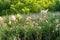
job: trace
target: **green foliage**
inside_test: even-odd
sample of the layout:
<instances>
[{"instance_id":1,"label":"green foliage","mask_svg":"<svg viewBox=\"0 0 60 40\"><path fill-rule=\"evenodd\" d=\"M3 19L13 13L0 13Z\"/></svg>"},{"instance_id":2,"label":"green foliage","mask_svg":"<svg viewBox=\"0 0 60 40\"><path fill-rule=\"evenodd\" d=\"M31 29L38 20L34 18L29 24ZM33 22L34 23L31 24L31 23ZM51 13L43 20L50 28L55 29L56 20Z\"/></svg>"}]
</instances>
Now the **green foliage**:
<instances>
[{"instance_id":1,"label":"green foliage","mask_svg":"<svg viewBox=\"0 0 60 40\"><path fill-rule=\"evenodd\" d=\"M9 14L9 11L8 10L10 10L10 12L13 11L12 13L23 13L24 15L25 13L36 13L36 12L40 12L42 9L49 9L50 11L60 11L59 8L60 8L60 1L59 0L29 0L27 1L27 0L17 0L17 1L16 0L0 0L0 12L1 14L0 15L5 15L5 14ZM6 12L3 12L4 10L7 10L7 13ZM2 11L2 12L1 12ZM2 12L3 12L3 13ZM10 14L11 14L11 13Z\"/></svg>"},{"instance_id":2,"label":"green foliage","mask_svg":"<svg viewBox=\"0 0 60 40\"><path fill-rule=\"evenodd\" d=\"M0 40L14 40L15 39L19 40L20 39L20 40L60 40L60 25L57 24L60 24L60 21L59 20L60 20L60 14L58 13L57 14L51 14L51 13L49 13L46 15L46 18L41 21L38 22L38 20L36 22L39 25L33 24L33 21L35 21L35 20L32 20L32 22L30 21L30 23L26 24L27 22L25 21L26 20L26 17L25 16L22 19L18 21L16 23L8 24L8 22L5 22L6 26L4 26L4 24L2 25L0 24ZM5 21L10 21L8 19L9 16L6 16L8 18ZM57 27L57 25L59 26ZM56 28L58 28L57 30ZM57 20L57 19L59 19ZM46 20L48 20L46 21ZM38 16L39 16L39 15ZM40 18L40 17L39 18Z\"/></svg>"}]
</instances>

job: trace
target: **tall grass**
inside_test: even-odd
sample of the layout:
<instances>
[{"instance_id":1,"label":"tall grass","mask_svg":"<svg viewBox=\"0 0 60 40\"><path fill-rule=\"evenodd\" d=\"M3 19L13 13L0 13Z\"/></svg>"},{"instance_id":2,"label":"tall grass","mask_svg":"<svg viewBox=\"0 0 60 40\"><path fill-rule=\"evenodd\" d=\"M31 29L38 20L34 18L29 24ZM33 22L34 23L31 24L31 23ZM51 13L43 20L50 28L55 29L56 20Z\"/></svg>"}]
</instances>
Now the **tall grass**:
<instances>
[{"instance_id":1,"label":"tall grass","mask_svg":"<svg viewBox=\"0 0 60 40\"><path fill-rule=\"evenodd\" d=\"M0 40L60 40L60 21L59 20L60 20L60 14L59 13L53 14L53 13L48 13L47 15L45 15L45 17L41 19L41 16L40 15L38 15L39 17L38 18L35 18L32 15L31 18L29 18L30 16L26 16L26 15L24 16L22 15L22 18L20 20L17 19L17 21L11 21L11 24L9 24L9 16L4 16L6 18L4 19L5 21L4 21L4 24L2 24L2 23L0 24ZM27 20L27 17L29 20ZM21 16L21 15L20 15ZM2 16L3 17L3 16Z\"/></svg>"}]
</instances>

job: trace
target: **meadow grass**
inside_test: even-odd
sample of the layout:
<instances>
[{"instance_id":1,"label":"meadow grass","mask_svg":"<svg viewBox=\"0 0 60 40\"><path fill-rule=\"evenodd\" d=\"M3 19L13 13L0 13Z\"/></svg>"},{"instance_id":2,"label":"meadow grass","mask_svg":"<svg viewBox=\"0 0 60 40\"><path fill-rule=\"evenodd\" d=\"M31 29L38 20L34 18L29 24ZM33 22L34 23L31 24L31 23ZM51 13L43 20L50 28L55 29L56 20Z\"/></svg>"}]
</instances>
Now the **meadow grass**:
<instances>
[{"instance_id":1,"label":"meadow grass","mask_svg":"<svg viewBox=\"0 0 60 40\"><path fill-rule=\"evenodd\" d=\"M16 14L14 15L15 17L13 17L13 15L11 15L12 16L11 19L9 19L10 15L6 15L6 16L1 16L1 19L0 19L0 40L60 40L60 13L51 13L51 12L48 12L46 15L42 16L40 14L37 14L35 15L35 14L30 14L28 15L26 14L26 15L18 14L19 16L16 16ZM16 19L14 19L16 17ZM9 22L11 22L10 24ZM2 18L3 18L3 19ZM21 18L21 19L20 18ZM2 20L1 20L2 19ZM3 23L2 23L3 22Z\"/></svg>"}]
</instances>

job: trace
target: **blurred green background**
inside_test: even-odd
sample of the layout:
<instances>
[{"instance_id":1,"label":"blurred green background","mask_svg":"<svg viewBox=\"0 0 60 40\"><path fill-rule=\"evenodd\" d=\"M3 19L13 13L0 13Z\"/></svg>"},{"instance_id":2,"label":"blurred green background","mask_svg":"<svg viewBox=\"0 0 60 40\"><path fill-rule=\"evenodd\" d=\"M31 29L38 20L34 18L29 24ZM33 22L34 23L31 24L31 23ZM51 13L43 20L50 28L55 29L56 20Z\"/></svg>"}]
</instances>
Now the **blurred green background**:
<instances>
[{"instance_id":1,"label":"blurred green background","mask_svg":"<svg viewBox=\"0 0 60 40\"><path fill-rule=\"evenodd\" d=\"M13 14L18 13L24 14L31 13L37 13L44 9L49 9L49 11L60 11L60 0L0 0L0 15L12 14L13 12Z\"/></svg>"}]
</instances>

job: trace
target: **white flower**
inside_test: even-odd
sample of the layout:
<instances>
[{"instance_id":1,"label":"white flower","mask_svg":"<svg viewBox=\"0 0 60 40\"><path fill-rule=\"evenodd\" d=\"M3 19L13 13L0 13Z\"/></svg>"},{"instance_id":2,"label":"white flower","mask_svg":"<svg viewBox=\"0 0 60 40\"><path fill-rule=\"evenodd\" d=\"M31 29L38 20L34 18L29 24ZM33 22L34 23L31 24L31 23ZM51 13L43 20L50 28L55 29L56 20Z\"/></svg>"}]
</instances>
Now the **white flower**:
<instances>
[{"instance_id":1,"label":"white flower","mask_svg":"<svg viewBox=\"0 0 60 40\"><path fill-rule=\"evenodd\" d=\"M29 17L26 18L26 21L29 21L33 19L29 16Z\"/></svg>"},{"instance_id":2,"label":"white flower","mask_svg":"<svg viewBox=\"0 0 60 40\"><path fill-rule=\"evenodd\" d=\"M41 10L40 14L41 13L42 14L46 14L48 12L48 8L47 10Z\"/></svg>"},{"instance_id":3,"label":"white flower","mask_svg":"<svg viewBox=\"0 0 60 40\"><path fill-rule=\"evenodd\" d=\"M38 18L41 20L43 20L43 18Z\"/></svg>"},{"instance_id":4,"label":"white flower","mask_svg":"<svg viewBox=\"0 0 60 40\"><path fill-rule=\"evenodd\" d=\"M40 17L39 20L39 21L43 21L44 19Z\"/></svg>"},{"instance_id":5,"label":"white flower","mask_svg":"<svg viewBox=\"0 0 60 40\"><path fill-rule=\"evenodd\" d=\"M13 21L15 23L16 22L16 18L15 15L11 15L10 17L9 15L9 23L10 25Z\"/></svg>"},{"instance_id":6,"label":"white flower","mask_svg":"<svg viewBox=\"0 0 60 40\"><path fill-rule=\"evenodd\" d=\"M48 11L48 9L46 10L41 10L40 15L46 15Z\"/></svg>"},{"instance_id":7,"label":"white flower","mask_svg":"<svg viewBox=\"0 0 60 40\"><path fill-rule=\"evenodd\" d=\"M9 18L10 21L15 21L16 19L17 18L13 15L9 16Z\"/></svg>"}]
</instances>

